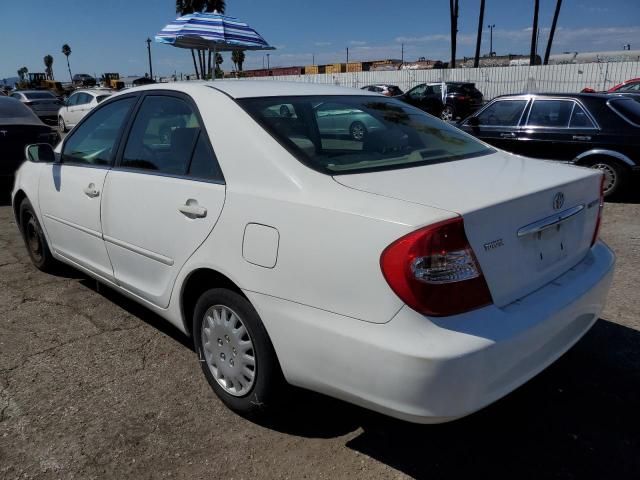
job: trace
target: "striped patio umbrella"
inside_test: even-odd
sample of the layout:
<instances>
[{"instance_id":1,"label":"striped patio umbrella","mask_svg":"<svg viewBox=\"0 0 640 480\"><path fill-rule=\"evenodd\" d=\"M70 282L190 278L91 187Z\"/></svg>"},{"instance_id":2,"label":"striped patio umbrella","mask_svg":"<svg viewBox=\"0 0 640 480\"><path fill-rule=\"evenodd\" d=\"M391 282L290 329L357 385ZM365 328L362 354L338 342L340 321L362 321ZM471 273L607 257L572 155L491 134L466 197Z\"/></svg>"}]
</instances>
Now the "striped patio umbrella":
<instances>
[{"instance_id":1,"label":"striped patio umbrella","mask_svg":"<svg viewBox=\"0 0 640 480\"><path fill-rule=\"evenodd\" d=\"M233 17L223 15L215 13L194 13L181 16L163 28L155 37L155 41L172 45L181 48L207 50L212 50L216 52L238 50L274 50L263 37L247 24Z\"/></svg>"}]
</instances>

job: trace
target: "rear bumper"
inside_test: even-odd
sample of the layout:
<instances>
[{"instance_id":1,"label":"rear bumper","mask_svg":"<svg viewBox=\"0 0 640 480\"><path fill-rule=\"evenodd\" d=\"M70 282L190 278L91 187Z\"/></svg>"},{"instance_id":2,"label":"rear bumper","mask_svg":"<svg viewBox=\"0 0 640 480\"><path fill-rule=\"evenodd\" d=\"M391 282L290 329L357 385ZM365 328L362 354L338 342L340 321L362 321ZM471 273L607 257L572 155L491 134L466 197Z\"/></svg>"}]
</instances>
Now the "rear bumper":
<instances>
[{"instance_id":1,"label":"rear bumper","mask_svg":"<svg viewBox=\"0 0 640 480\"><path fill-rule=\"evenodd\" d=\"M512 391L540 372L564 353L589 330L603 309L612 278L615 256L604 243L599 242L579 264L543 288L503 308L492 306L453 317L429 319L405 306L387 324L373 324L252 292L246 292L260 314L271 337L286 378L290 383L337 397L392 416L419 423L437 423L453 420L477 411Z\"/></svg>"}]
</instances>

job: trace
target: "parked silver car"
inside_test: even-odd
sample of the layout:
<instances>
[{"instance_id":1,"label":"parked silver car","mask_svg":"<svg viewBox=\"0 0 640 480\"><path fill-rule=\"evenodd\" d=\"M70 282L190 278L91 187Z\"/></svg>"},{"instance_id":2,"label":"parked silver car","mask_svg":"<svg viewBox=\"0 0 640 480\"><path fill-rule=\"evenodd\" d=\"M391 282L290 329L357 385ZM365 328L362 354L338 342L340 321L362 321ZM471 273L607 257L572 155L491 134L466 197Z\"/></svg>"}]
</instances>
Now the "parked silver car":
<instances>
[{"instance_id":1,"label":"parked silver car","mask_svg":"<svg viewBox=\"0 0 640 480\"><path fill-rule=\"evenodd\" d=\"M24 90L11 93L11 97L20 101L31 108L36 115L42 120L45 121L56 122L58 111L63 104L57 97L50 92L45 90Z\"/></svg>"}]
</instances>

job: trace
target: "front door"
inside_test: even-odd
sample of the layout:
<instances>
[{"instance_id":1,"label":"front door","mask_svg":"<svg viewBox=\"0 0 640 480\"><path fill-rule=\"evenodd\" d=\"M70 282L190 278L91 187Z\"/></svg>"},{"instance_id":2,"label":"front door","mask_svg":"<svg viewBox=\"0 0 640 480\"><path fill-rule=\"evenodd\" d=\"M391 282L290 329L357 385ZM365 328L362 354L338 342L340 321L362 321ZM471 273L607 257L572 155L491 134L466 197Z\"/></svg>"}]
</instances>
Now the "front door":
<instances>
[{"instance_id":1,"label":"front door","mask_svg":"<svg viewBox=\"0 0 640 480\"><path fill-rule=\"evenodd\" d=\"M146 95L137 113L124 148L115 168L107 175L102 206L102 223L105 241L117 283L131 292L160 307L168 306L175 279L183 265L210 234L222 210L225 197L225 185L214 153L194 103L185 95L153 92Z\"/></svg>"},{"instance_id":2,"label":"front door","mask_svg":"<svg viewBox=\"0 0 640 480\"><path fill-rule=\"evenodd\" d=\"M118 140L129 113L135 102L136 97L127 97L104 105L67 137L63 143L59 161L47 166L40 179L39 188L39 204L44 224L52 249L70 261L95 273L109 280L113 280L113 273L102 236L100 208L105 178L111 166Z\"/></svg>"}]
</instances>

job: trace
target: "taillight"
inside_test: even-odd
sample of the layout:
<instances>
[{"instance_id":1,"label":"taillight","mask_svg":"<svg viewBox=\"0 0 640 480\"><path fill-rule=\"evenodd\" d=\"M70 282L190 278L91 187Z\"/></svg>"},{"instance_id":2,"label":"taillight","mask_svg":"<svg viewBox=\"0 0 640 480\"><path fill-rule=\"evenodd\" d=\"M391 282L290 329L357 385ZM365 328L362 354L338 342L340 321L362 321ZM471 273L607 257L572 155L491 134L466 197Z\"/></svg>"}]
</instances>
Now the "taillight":
<instances>
[{"instance_id":1,"label":"taillight","mask_svg":"<svg viewBox=\"0 0 640 480\"><path fill-rule=\"evenodd\" d=\"M602 173L600 183L600 191L598 211L597 216L596 223L591 243L591 246L593 246L597 240L599 236L600 227L601 227L602 212L604 205L604 191L605 177Z\"/></svg>"},{"instance_id":2,"label":"taillight","mask_svg":"<svg viewBox=\"0 0 640 480\"><path fill-rule=\"evenodd\" d=\"M480 267L465 234L463 218L458 217L437 223L408 234L388 246L383 252L380 259L381 269L386 280L394 292L410 307L423 314L433 316L444 316L458 314L490 304L492 299Z\"/></svg>"}]
</instances>

